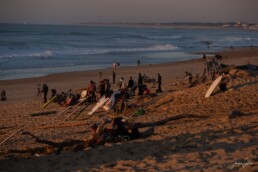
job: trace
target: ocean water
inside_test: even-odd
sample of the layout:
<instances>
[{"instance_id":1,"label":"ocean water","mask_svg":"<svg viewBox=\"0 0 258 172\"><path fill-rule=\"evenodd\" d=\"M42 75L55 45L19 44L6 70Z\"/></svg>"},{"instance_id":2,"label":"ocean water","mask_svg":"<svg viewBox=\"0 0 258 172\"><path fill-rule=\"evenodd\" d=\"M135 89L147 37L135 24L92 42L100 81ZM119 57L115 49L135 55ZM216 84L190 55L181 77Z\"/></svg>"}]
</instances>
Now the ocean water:
<instances>
[{"instance_id":1,"label":"ocean water","mask_svg":"<svg viewBox=\"0 0 258 172\"><path fill-rule=\"evenodd\" d=\"M201 57L191 52L200 51L214 51L233 46L243 46L258 45L258 32L238 29L193 29L150 28L114 27L103 26L63 25L38 25L0 24L0 80L23 78L42 76L54 73L99 69L111 67L113 62L117 61L123 66L132 66L137 64L139 58L142 64L149 64L178 61L186 60Z\"/></svg>"}]
</instances>

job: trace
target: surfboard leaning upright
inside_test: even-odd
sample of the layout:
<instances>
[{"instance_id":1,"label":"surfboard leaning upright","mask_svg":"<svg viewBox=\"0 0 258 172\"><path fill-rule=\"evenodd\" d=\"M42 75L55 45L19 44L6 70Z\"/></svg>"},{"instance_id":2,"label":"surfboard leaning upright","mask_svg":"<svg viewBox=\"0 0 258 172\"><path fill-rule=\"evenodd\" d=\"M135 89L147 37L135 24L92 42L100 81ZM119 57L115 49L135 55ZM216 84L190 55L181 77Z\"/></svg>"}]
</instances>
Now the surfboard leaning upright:
<instances>
[{"instance_id":1,"label":"surfboard leaning upright","mask_svg":"<svg viewBox=\"0 0 258 172\"><path fill-rule=\"evenodd\" d=\"M216 78L216 80L214 80L212 84L209 88L205 95L205 98L208 98L212 93L217 86L219 84L223 77L222 76L218 76L220 77Z\"/></svg>"}]
</instances>

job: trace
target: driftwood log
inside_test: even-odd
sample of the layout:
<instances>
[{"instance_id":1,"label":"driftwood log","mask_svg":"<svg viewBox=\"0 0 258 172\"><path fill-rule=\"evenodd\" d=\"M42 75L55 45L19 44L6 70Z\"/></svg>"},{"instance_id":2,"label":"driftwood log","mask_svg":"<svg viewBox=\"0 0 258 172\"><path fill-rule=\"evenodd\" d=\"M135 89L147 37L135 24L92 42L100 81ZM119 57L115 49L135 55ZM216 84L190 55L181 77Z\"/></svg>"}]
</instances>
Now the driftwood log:
<instances>
[{"instance_id":1,"label":"driftwood log","mask_svg":"<svg viewBox=\"0 0 258 172\"><path fill-rule=\"evenodd\" d=\"M47 140L44 140L39 138L33 134L29 132L25 132L21 133L24 135L28 135L34 138L37 143L45 144L49 146L41 147L40 147L24 150L10 150L7 152L12 153L27 153L31 154L44 153L46 154L53 153L59 154L62 150L75 151L83 150L85 148L91 146L90 141L69 139L62 142L55 142ZM159 121L147 123L136 123L128 126L128 128L135 128L135 127L139 128L152 127L160 125L163 125L171 121L186 118L206 118L209 116L202 115L198 115L186 114L184 115L180 115L172 117L167 118ZM151 130L141 134L140 138L141 137L149 136L153 134L154 130L150 128Z\"/></svg>"},{"instance_id":2,"label":"driftwood log","mask_svg":"<svg viewBox=\"0 0 258 172\"><path fill-rule=\"evenodd\" d=\"M41 116L53 114L57 113L57 111L44 111L46 112L42 112L34 113L30 114L30 116Z\"/></svg>"}]
</instances>

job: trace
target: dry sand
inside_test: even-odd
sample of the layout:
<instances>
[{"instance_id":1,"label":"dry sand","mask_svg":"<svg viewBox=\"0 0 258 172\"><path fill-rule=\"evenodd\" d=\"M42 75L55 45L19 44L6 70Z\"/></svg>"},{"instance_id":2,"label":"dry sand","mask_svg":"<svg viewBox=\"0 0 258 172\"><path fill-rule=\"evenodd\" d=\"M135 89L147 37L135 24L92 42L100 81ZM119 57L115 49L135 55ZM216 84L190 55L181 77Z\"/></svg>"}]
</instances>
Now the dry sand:
<instances>
[{"instance_id":1,"label":"dry sand","mask_svg":"<svg viewBox=\"0 0 258 172\"><path fill-rule=\"evenodd\" d=\"M124 142L104 145L97 148L87 148L79 152L63 151L59 154L25 153L11 153L10 150L26 150L36 148L43 148L47 145L37 143L30 136L19 133L15 135L0 146L0 171L173 171L239 171L253 171L258 170L258 159L257 155L258 149L258 72L249 72L238 70L232 70L226 77L228 78L227 91L221 93L217 88L210 98L203 98L212 81L209 81L192 88L187 88L187 79L183 79L185 70L200 75L203 69L203 65L200 59L190 61L134 67L118 67L117 79L123 76L127 81L131 75L136 80L139 72L147 74L151 78L157 79L157 73L162 74L162 84L163 92L153 99L148 98L144 99L146 113L140 116L134 116L130 120L134 122L153 122L168 119L167 124L155 126L155 132L152 136ZM106 117L106 112L100 108L95 115L90 118L87 115L92 106L83 111L77 120L62 121L69 113L62 114L53 121L53 117L65 108L52 103L46 109L42 109L42 97L37 95L36 83L47 83L50 89L54 88L59 92L71 89L75 92L87 86L90 80L99 81L99 72L103 72L103 78L111 78L111 69L99 70L58 74L35 78L0 81L0 90L6 90L8 100L0 103L1 118L0 123L0 141L2 141L12 133L21 128L34 134L40 138L52 141L61 142L67 139L74 139L83 140L89 136L88 129L93 122L98 122ZM225 64L244 65L248 60L252 64L258 65L258 49L242 48L221 52ZM56 112L55 113L38 116L31 116L32 113L47 112ZM233 111L242 112L238 116L230 119L229 114ZM116 84L111 86L116 89Z\"/></svg>"}]
</instances>

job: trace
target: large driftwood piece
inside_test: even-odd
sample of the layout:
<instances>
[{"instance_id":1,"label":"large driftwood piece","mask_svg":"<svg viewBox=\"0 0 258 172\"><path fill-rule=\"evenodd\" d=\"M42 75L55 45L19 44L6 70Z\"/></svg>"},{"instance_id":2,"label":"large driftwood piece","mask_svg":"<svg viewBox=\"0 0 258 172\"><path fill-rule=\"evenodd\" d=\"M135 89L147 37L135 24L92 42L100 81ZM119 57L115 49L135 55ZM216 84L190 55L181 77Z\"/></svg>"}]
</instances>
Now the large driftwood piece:
<instances>
[{"instance_id":1,"label":"large driftwood piece","mask_svg":"<svg viewBox=\"0 0 258 172\"><path fill-rule=\"evenodd\" d=\"M54 148L56 148L56 153L60 153L65 147L69 147L71 149L76 151L84 149L85 141L83 140L76 140L72 139L66 140L62 142L55 142L47 140L45 140L41 139L29 132L23 132L24 135L28 135L34 138L36 142L44 144L46 144L53 147Z\"/></svg>"}]
</instances>

